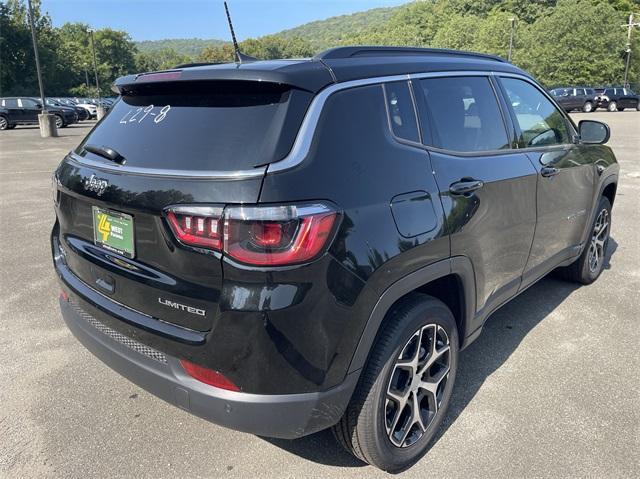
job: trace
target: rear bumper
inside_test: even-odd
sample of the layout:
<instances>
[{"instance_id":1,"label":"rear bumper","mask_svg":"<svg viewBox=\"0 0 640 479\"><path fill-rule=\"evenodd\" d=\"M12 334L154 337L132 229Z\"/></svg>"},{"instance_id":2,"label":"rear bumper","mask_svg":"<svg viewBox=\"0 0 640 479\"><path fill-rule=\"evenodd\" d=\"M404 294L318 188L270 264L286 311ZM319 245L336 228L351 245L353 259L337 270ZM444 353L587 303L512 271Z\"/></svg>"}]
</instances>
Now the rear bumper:
<instances>
[{"instance_id":1,"label":"rear bumper","mask_svg":"<svg viewBox=\"0 0 640 479\"><path fill-rule=\"evenodd\" d=\"M357 382L358 372L348 375L343 383L327 391L301 394L263 395L229 391L209 386L186 375L177 359L140 343L111 329L94 318L83 308L81 299L72 295L71 301L60 300L61 311L66 324L77 339L98 358L114 370L146 390L166 401L202 418L225 427L262 436L293 439L319 431L337 423L344 411Z\"/></svg>"}]
</instances>

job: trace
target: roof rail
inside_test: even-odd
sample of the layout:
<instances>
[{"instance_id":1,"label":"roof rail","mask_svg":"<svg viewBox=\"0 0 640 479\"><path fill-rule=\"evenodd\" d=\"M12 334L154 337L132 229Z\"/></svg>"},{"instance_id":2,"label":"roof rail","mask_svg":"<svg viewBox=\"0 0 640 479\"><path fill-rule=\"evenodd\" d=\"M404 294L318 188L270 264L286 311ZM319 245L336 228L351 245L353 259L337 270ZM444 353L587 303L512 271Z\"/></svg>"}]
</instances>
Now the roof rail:
<instances>
[{"instance_id":1,"label":"roof rail","mask_svg":"<svg viewBox=\"0 0 640 479\"><path fill-rule=\"evenodd\" d=\"M357 57L401 56L417 56L446 55L474 57L503 62L508 62L500 56L459 50L432 48L404 47L392 46L346 46L328 49L316 55L314 58L319 60L342 59Z\"/></svg>"}]
</instances>

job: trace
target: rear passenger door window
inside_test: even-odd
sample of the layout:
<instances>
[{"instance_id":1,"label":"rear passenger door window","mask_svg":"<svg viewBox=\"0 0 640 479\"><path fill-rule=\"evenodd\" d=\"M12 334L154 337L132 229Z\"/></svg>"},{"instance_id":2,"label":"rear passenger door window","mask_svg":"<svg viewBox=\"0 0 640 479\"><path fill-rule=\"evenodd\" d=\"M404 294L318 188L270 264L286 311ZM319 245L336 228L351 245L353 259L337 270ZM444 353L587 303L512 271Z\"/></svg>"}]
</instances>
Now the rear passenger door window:
<instances>
[{"instance_id":1,"label":"rear passenger door window","mask_svg":"<svg viewBox=\"0 0 640 479\"><path fill-rule=\"evenodd\" d=\"M499 150L510 147L504 121L494 91L488 78L479 76L477 77L463 77L429 78L419 81L424 109L428 118L428 128L431 134L430 144L435 147L456 152L479 152Z\"/></svg>"},{"instance_id":2,"label":"rear passenger door window","mask_svg":"<svg viewBox=\"0 0 640 479\"><path fill-rule=\"evenodd\" d=\"M520 130L520 146L524 148L559 145L570 143L570 135L567 122L564 116L543 93L531 84L523 80L512 78L501 78L507 98L510 103Z\"/></svg>"},{"instance_id":3,"label":"rear passenger door window","mask_svg":"<svg viewBox=\"0 0 640 479\"><path fill-rule=\"evenodd\" d=\"M386 105L390 127L394 135L398 138L415 142L420 141L416 114L412 97L408 83L404 81L384 84Z\"/></svg>"}]
</instances>

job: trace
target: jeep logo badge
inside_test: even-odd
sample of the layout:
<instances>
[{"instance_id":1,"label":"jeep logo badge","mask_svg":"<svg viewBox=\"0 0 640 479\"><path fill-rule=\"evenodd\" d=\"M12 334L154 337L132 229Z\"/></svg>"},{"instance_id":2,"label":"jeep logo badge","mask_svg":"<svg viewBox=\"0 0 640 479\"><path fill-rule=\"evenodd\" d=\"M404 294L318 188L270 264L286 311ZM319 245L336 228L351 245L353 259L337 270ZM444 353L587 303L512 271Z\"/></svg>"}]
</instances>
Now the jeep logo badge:
<instances>
[{"instance_id":1,"label":"jeep logo badge","mask_svg":"<svg viewBox=\"0 0 640 479\"><path fill-rule=\"evenodd\" d=\"M97 196L102 195L108 186L108 181L104 179L98 178L94 173L88 178L83 179L83 185L86 190L95 192Z\"/></svg>"}]
</instances>

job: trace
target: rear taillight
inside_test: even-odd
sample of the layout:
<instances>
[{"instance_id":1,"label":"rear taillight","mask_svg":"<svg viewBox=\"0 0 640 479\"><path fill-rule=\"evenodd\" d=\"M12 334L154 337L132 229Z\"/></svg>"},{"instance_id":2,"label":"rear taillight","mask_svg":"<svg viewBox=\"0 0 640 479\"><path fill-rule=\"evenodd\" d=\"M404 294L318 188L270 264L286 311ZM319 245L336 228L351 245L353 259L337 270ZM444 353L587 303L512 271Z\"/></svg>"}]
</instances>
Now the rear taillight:
<instances>
[{"instance_id":1,"label":"rear taillight","mask_svg":"<svg viewBox=\"0 0 640 479\"><path fill-rule=\"evenodd\" d=\"M322 203L273 206L229 206L224 209L217 207L182 206L169 208L167 212L167 218L172 230L180 242L188 245L216 250L239 262L251 265L268 266L280 266L307 262L318 256L326 247L332 234L338 215L335 209Z\"/></svg>"},{"instance_id":2,"label":"rear taillight","mask_svg":"<svg viewBox=\"0 0 640 479\"><path fill-rule=\"evenodd\" d=\"M217 250L221 250L223 237L222 207L176 207L167 211L167 219L172 230L178 240L185 244Z\"/></svg>"},{"instance_id":3,"label":"rear taillight","mask_svg":"<svg viewBox=\"0 0 640 479\"><path fill-rule=\"evenodd\" d=\"M240 391L239 387L223 375L217 371L203 367L185 360L180 360L181 365L187 374L195 379L208 385L227 390L234 391Z\"/></svg>"}]
</instances>

